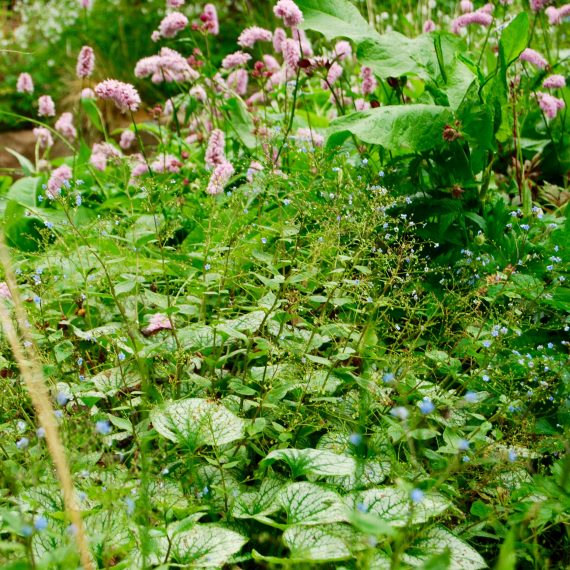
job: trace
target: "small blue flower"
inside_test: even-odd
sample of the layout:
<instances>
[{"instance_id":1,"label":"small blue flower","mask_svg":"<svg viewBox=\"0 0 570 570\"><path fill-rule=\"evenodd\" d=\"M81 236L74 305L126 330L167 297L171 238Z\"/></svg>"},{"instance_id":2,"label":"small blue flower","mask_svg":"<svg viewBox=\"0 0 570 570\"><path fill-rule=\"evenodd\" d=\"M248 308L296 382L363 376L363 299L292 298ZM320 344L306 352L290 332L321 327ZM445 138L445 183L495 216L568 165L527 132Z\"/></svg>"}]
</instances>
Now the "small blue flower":
<instances>
[{"instance_id":1,"label":"small blue flower","mask_svg":"<svg viewBox=\"0 0 570 570\"><path fill-rule=\"evenodd\" d=\"M48 525L48 520L42 515L38 515L35 520L34 523L34 528L39 532L40 532L46 529Z\"/></svg>"},{"instance_id":2,"label":"small blue flower","mask_svg":"<svg viewBox=\"0 0 570 570\"><path fill-rule=\"evenodd\" d=\"M40 438L40 439L45 437L45 429L42 427L41 427L37 429L36 432L37 437Z\"/></svg>"},{"instance_id":3,"label":"small blue flower","mask_svg":"<svg viewBox=\"0 0 570 570\"><path fill-rule=\"evenodd\" d=\"M422 490L418 489L413 489L410 494L411 501L417 504L422 502L425 496L424 492Z\"/></svg>"},{"instance_id":4,"label":"small blue flower","mask_svg":"<svg viewBox=\"0 0 570 570\"><path fill-rule=\"evenodd\" d=\"M132 498L128 497L125 499L125 503L127 508L127 513L128 515L132 515L134 513L135 509L135 502Z\"/></svg>"},{"instance_id":5,"label":"small blue flower","mask_svg":"<svg viewBox=\"0 0 570 570\"><path fill-rule=\"evenodd\" d=\"M368 509L367 508L365 504L361 502L360 502L358 503L357 503L356 507L359 512L366 513Z\"/></svg>"},{"instance_id":6,"label":"small blue flower","mask_svg":"<svg viewBox=\"0 0 570 570\"><path fill-rule=\"evenodd\" d=\"M390 383L394 381L395 377L395 376L393 373L389 372L386 373L385 372L382 379L384 383Z\"/></svg>"},{"instance_id":7,"label":"small blue flower","mask_svg":"<svg viewBox=\"0 0 570 570\"><path fill-rule=\"evenodd\" d=\"M24 537L30 537L33 533L33 528L29 525L24 525L22 528L21 532Z\"/></svg>"},{"instance_id":8,"label":"small blue flower","mask_svg":"<svg viewBox=\"0 0 570 570\"><path fill-rule=\"evenodd\" d=\"M69 400L68 396L62 392L59 392L56 397L56 399L57 403L61 406L64 406Z\"/></svg>"},{"instance_id":9,"label":"small blue flower","mask_svg":"<svg viewBox=\"0 0 570 570\"><path fill-rule=\"evenodd\" d=\"M427 415L431 413L435 410L435 406L429 397L424 397L424 398L418 405L419 408L422 414Z\"/></svg>"},{"instance_id":10,"label":"small blue flower","mask_svg":"<svg viewBox=\"0 0 570 570\"><path fill-rule=\"evenodd\" d=\"M405 407L401 406L398 406L393 408L390 412L391 415L401 420L405 420L407 419L409 415L409 411Z\"/></svg>"},{"instance_id":11,"label":"small blue flower","mask_svg":"<svg viewBox=\"0 0 570 570\"><path fill-rule=\"evenodd\" d=\"M261 237L261 241L264 245L265 244L267 243L267 238L263 237L262 239Z\"/></svg>"},{"instance_id":12,"label":"small blue flower","mask_svg":"<svg viewBox=\"0 0 570 570\"><path fill-rule=\"evenodd\" d=\"M24 449L28 447L29 443L29 439L26 437L22 437L21 439L16 442L16 447L19 449Z\"/></svg>"},{"instance_id":13,"label":"small blue flower","mask_svg":"<svg viewBox=\"0 0 570 570\"><path fill-rule=\"evenodd\" d=\"M96 422L96 430L99 434L106 435L110 433L112 429L109 421L107 420L100 420Z\"/></svg>"},{"instance_id":14,"label":"small blue flower","mask_svg":"<svg viewBox=\"0 0 570 570\"><path fill-rule=\"evenodd\" d=\"M124 353L121 351L120 353L119 351L118 357L119 361L124 361L126 357Z\"/></svg>"},{"instance_id":15,"label":"small blue flower","mask_svg":"<svg viewBox=\"0 0 570 570\"><path fill-rule=\"evenodd\" d=\"M516 452L512 449L508 451L508 461L512 463L516 461L518 456Z\"/></svg>"},{"instance_id":16,"label":"small blue flower","mask_svg":"<svg viewBox=\"0 0 570 570\"><path fill-rule=\"evenodd\" d=\"M361 434L356 433L352 433L349 437L349 440L351 444L355 446L359 446L362 442L362 438Z\"/></svg>"},{"instance_id":17,"label":"small blue flower","mask_svg":"<svg viewBox=\"0 0 570 570\"><path fill-rule=\"evenodd\" d=\"M468 440L464 439L460 439L457 444L457 447L459 450L466 451L469 449L470 443Z\"/></svg>"},{"instance_id":18,"label":"small blue flower","mask_svg":"<svg viewBox=\"0 0 570 570\"><path fill-rule=\"evenodd\" d=\"M204 266L205 271L209 271L211 267L212 266L208 263L207 262Z\"/></svg>"},{"instance_id":19,"label":"small blue flower","mask_svg":"<svg viewBox=\"0 0 570 570\"><path fill-rule=\"evenodd\" d=\"M485 348L489 348L491 345L491 341L489 340L484 340L483 343L482 343Z\"/></svg>"},{"instance_id":20,"label":"small blue flower","mask_svg":"<svg viewBox=\"0 0 570 570\"><path fill-rule=\"evenodd\" d=\"M466 455L462 457L462 461L465 463L469 462L470 460L469 456Z\"/></svg>"}]
</instances>

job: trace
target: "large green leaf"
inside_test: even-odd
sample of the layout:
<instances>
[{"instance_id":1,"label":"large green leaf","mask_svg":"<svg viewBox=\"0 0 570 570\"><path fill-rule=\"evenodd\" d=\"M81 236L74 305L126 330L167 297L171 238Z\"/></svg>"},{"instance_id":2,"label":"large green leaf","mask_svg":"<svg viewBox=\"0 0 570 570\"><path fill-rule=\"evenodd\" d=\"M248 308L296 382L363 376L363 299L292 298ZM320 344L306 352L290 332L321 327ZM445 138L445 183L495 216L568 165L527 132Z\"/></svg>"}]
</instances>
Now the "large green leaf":
<instances>
[{"instance_id":1,"label":"large green leaf","mask_svg":"<svg viewBox=\"0 0 570 570\"><path fill-rule=\"evenodd\" d=\"M283 482L279 480L267 477L263 480L259 489L257 492L242 493L235 499L232 511L232 516L236 518L261 518L265 517L280 510L281 506L276 500L277 495L283 486Z\"/></svg>"},{"instance_id":2,"label":"large green leaf","mask_svg":"<svg viewBox=\"0 0 570 570\"><path fill-rule=\"evenodd\" d=\"M288 524L311 525L316 525L337 522L343 522L348 520L348 513L345 505L339 495L316 484L305 482L300 482L287 485L281 490L277 498L278 502L286 512Z\"/></svg>"},{"instance_id":3,"label":"large green leaf","mask_svg":"<svg viewBox=\"0 0 570 570\"><path fill-rule=\"evenodd\" d=\"M380 38L379 34L366 21L355 6L347 0L300 0L296 2L303 14L304 20L300 28L318 31L329 40L339 37L345 37L358 43L367 38Z\"/></svg>"},{"instance_id":4,"label":"large green leaf","mask_svg":"<svg viewBox=\"0 0 570 570\"><path fill-rule=\"evenodd\" d=\"M185 564L190 564L192 568L218 568L226 564L231 556L239 552L248 539L243 535L215 524L197 524L189 531L175 535L172 541L172 555L178 561Z\"/></svg>"},{"instance_id":5,"label":"large green leaf","mask_svg":"<svg viewBox=\"0 0 570 570\"><path fill-rule=\"evenodd\" d=\"M296 561L307 560L325 562L350 558L351 554L349 549L344 540L327 530L327 526L319 527L293 526L286 530L283 535L283 541L290 550L290 559Z\"/></svg>"},{"instance_id":6,"label":"large green leaf","mask_svg":"<svg viewBox=\"0 0 570 570\"><path fill-rule=\"evenodd\" d=\"M271 452L262 462L262 464L270 465L276 461L281 460L288 464L292 471L293 477L297 477L301 475L334 476L353 476L356 469L356 463L354 459L350 457L323 450L313 449L279 449Z\"/></svg>"},{"instance_id":7,"label":"large green leaf","mask_svg":"<svg viewBox=\"0 0 570 570\"><path fill-rule=\"evenodd\" d=\"M503 31L499 43L499 50L501 66L505 69L515 61L526 47L528 43L529 23L528 14L523 11L516 16Z\"/></svg>"},{"instance_id":8,"label":"large green leaf","mask_svg":"<svg viewBox=\"0 0 570 570\"><path fill-rule=\"evenodd\" d=\"M244 421L232 413L221 404L198 398L191 398L171 403L154 409L151 413L151 420L156 431L161 435L175 442L187 444L194 448L203 445L222 445L241 439L244 434Z\"/></svg>"},{"instance_id":9,"label":"large green leaf","mask_svg":"<svg viewBox=\"0 0 570 570\"><path fill-rule=\"evenodd\" d=\"M444 512L451 504L441 495L434 493L426 493L422 501L414 504L405 490L395 487L384 487L371 489L351 494L348 499L353 508L374 514L398 527L405 526L411 523L416 524L422 523Z\"/></svg>"},{"instance_id":10,"label":"large green leaf","mask_svg":"<svg viewBox=\"0 0 570 570\"><path fill-rule=\"evenodd\" d=\"M378 144L389 150L395 151L402 150L417 152L425 151L441 145L443 141L442 135L445 125L451 122L452 114L449 108L432 105L414 104L416 105L387 106L354 113L339 118L332 122L328 132L328 140L327 145L331 147L342 143L350 133L367 143Z\"/></svg>"},{"instance_id":11,"label":"large green leaf","mask_svg":"<svg viewBox=\"0 0 570 570\"><path fill-rule=\"evenodd\" d=\"M418 539L412 546L402 557L403 561L413 566L419 566L434 555L448 549L450 553L450 561L449 570L477 570L487 568L487 564L478 552L465 542L457 537L449 530L441 526L437 526L429 530Z\"/></svg>"},{"instance_id":12,"label":"large green leaf","mask_svg":"<svg viewBox=\"0 0 570 570\"><path fill-rule=\"evenodd\" d=\"M37 177L25 177L16 181L11 187L7 195L7 200L12 200L24 206L36 207L36 202L37 192L40 186L41 178Z\"/></svg>"}]
</instances>

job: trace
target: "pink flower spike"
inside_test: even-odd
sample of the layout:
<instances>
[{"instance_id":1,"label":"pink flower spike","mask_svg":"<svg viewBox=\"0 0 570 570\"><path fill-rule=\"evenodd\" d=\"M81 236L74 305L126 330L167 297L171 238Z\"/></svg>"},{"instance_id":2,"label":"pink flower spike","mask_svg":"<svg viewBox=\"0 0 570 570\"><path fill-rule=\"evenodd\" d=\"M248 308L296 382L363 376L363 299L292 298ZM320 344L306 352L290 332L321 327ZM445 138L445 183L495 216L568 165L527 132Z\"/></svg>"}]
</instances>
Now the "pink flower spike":
<instances>
[{"instance_id":1,"label":"pink flower spike","mask_svg":"<svg viewBox=\"0 0 570 570\"><path fill-rule=\"evenodd\" d=\"M541 69L548 67L548 63L546 59L538 52L530 48L526 48L519 56L521 61L525 61L532 64Z\"/></svg>"},{"instance_id":2,"label":"pink flower spike","mask_svg":"<svg viewBox=\"0 0 570 570\"><path fill-rule=\"evenodd\" d=\"M221 64L224 69L232 69L244 65L252 59L251 55L241 51L237 51L228 55L223 59Z\"/></svg>"},{"instance_id":3,"label":"pink flower spike","mask_svg":"<svg viewBox=\"0 0 570 570\"><path fill-rule=\"evenodd\" d=\"M25 93L32 94L34 90L33 80L30 74L26 73L22 73L18 76L16 88L18 93Z\"/></svg>"},{"instance_id":4,"label":"pink flower spike","mask_svg":"<svg viewBox=\"0 0 570 570\"><path fill-rule=\"evenodd\" d=\"M204 25L205 30L214 35L219 35L219 23L217 14L217 10L213 4L205 4L202 14L200 18Z\"/></svg>"},{"instance_id":5,"label":"pink flower spike","mask_svg":"<svg viewBox=\"0 0 570 570\"><path fill-rule=\"evenodd\" d=\"M429 33L436 30L436 26L433 20L429 19L427 20L426 20L423 26L423 32L425 33Z\"/></svg>"},{"instance_id":6,"label":"pink flower spike","mask_svg":"<svg viewBox=\"0 0 570 570\"><path fill-rule=\"evenodd\" d=\"M205 161L208 166L214 167L228 161L225 159L225 137L224 132L219 129L215 129L211 132L205 156Z\"/></svg>"},{"instance_id":7,"label":"pink flower spike","mask_svg":"<svg viewBox=\"0 0 570 570\"><path fill-rule=\"evenodd\" d=\"M72 172L69 166L63 165L53 171L48 181L46 194L50 199L54 199L61 194L61 189L72 177Z\"/></svg>"},{"instance_id":8,"label":"pink flower spike","mask_svg":"<svg viewBox=\"0 0 570 570\"><path fill-rule=\"evenodd\" d=\"M323 135L317 133L308 128L298 128L296 136L297 140L311 143L315 147L322 147L324 143L324 139Z\"/></svg>"},{"instance_id":9,"label":"pink flower spike","mask_svg":"<svg viewBox=\"0 0 570 570\"><path fill-rule=\"evenodd\" d=\"M555 118L559 110L563 109L565 106L565 102L561 99L559 99L547 93L539 92L537 95L538 102L540 107L546 116L551 119Z\"/></svg>"},{"instance_id":10,"label":"pink flower spike","mask_svg":"<svg viewBox=\"0 0 570 570\"><path fill-rule=\"evenodd\" d=\"M537 12L541 10L548 4L550 0L530 0L530 4L531 8L534 12Z\"/></svg>"},{"instance_id":11,"label":"pink flower spike","mask_svg":"<svg viewBox=\"0 0 570 570\"><path fill-rule=\"evenodd\" d=\"M177 158L172 155L167 154L159 155L151 165L151 171L158 173L177 173L181 171L182 164Z\"/></svg>"},{"instance_id":12,"label":"pink flower spike","mask_svg":"<svg viewBox=\"0 0 570 570\"><path fill-rule=\"evenodd\" d=\"M282 53L282 47L284 42L287 38L286 31L281 28L276 28L273 34L273 46L276 53Z\"/></svg>"},{"instance_id":13,"label":"pink flower spike","mask_svg":"<svg viewBox=\"0 0 570 570\"><path fill-rule=\"evenodd\" d=\"M376 90L377 86L377 81L375 77L371 68L365 66L362 67L360 75L362 79L362 85L361 89L363 95L368 95L372 93Z\"/></svg>"},{"instance_id":14,"label":"pink flower spike","mask_svg":"<svg viewBox=\"0 0 570 570\"><path fill-rule=\"evenodd\" d=\"M12 299L12 296L10 290L8 286L5 282L0 282L0 298L8 299Z\"/></svg>"},{"instance_id":15,"label":"pink flower spike","mask_svg":"<svg viewBox=\"0 0 570 570\"><path fill-rule=\"evenodd\" d=\"M159 25L159 31L162 37L167 38L174 38L177 34L188 26L188 20L186 16L179 12L172 12L163 18Z\"/></svg>"},{"instance_id":16,"label":"pink flower spike","mask_svg":"<svg viewBox=\"0 0 570 570\"><path fill-rule=\"evenodd\" d=\"M205 192L211 195L216 195L222 193L226 184L227 184L234 173L234 168L230 162L226 161L218 165L217 165L212 174Z\"/></svg>"},{"instance_id":17,"label":"pink flower spike","mask_svg":"<svg viewBox=\"0 0 570 570\"><path fill-rule=\"evenodd\" d=\"M79 0L79 3L82 8L88 10L86 9L91 9L92 5L92 0Z\"/></svg>"},{"instance_id":18,"label":"pink flower spike","mask_svg":"<svg viewBox=\"0 0 570 570\"><path fill-rule=\"evenodd\" d=\"M149 324L147 328L143 330L143 334L150 335L156 333L163 330L170 330L173 328L170 320L168 316L160 313L154 313L150 318Z\"/></svg>"},{"instance_id":19,"label":"pink flower spike","mask_svg":"<svg viewBox=\"0 0 570 570\"><path fill-rule=\"evenodd\" d=\"M475 24L487 27L492 23L493 17L485 11L480 10L475 12L464 14L456 18L452 22L452 32L455 34L459 34L460 30L465 27L469 25Z\"/></svg>"},{"instance_id":20,"label":"pink flower spike","mask_svg":"<svg viewBox=\"0 0 570 570\"><path fill-rule=\"evenodd\" d=\"M37 127L33 129L33 133L36 139L39 148L49 148L53 146L53 139L51 133L48 128L42 127Z\"/></svg>"},{"instance_id":21,"label":"pink flower spike","mask_svg":"<svg viewBox=\"0 0 570 570\"><path fill-rule=\"evenodd\" d=\"M329 69L327 75L327 81L329 85L334 84L340 77L342 75L343 69L337 62L334 62ZM325 86L326 89L326 83Z\"/></svg>"},{"instance_id":22,"label":"pink flower spike","mask_svg":"<svg viewBox=\"0 0 570 570\"><path fill-rule=\"evenodd\" d=\"M471 0L461 0L460 3L460 9L462 13L468 13L473 11L474 10L474 6Z\"/></svg>"},{"instance_id":23,"label":"pink flower spike","mask_svg":"<svg viewBox=\"0 0 570 570\"><path fill-rule=\"evenodd\" d=\"M73 115L69 112L64 112L60 117L55 124L55 129L67 139L74 140L77 136L77 132L73 124Z\"/></svg>"},{"instance_id":24,"label":"pink flower spike","mask_svg":"<svg viewBox=\"0 0 570 570\"><path fill-rule=\"evenodd\" d=\"M125 83L112 79L108 79L96 85L95 92L98 97L104 100L112 100L120 111L124 113L128 110L133 111L137 110L141 102L140 96L135 88L130 84Z\"/></svg>"},{"instance_id":25,"label":"pink flower spike","mask_svg":"<svg viewBox=\"0 0 570 570\"><path fill-rule=\"evenodd\" d=\"M292 28L298 26L303 20L302 12L293 0L279 0L273 10L274 13L277 17L282 18L285 25Z\"/></svg>"},{"instance_id":26,"label":"pink flower spike","mask_svg":"<svg viewBox=\"0 0 570 570\"><path fill-rule=\"evenodd\" d=\"M543 87L549 89L563 89L566 85L566 81L564 76L558 74L554 74L546 78L543 82Z\"/></svg>"},{"instance_id":27,"label":"pink flower spike","mask_svg":"<svg viewBox=\"0 0 570 570\"><path fill-rule=\"evenodd\" d=\"M90 88L85 88L81 91L80 98L83 99L95 99L95 95L94 91Z\"/></svg>"},{"instance_id":28,"label":"pink flower spike","mask_svg":"<svg viewBox=\"0 0 570 570\"><path fill-rule=\"evenodd\" d=\"M265 66L270 73L275 73L279 71L281 67L280 65L274 57L270 55L266 54L264 55L263 56L263 62Z\"/></svg>"},{"instance_id":29,"label":"pink flower spike","mask_svg":"<svg viewBox=\"0 0 570 570\"><path fill-rule=\"evenodd\" d=\"M343 60L352 57L352 46L348 41L342 40L337 42L335 46L334 51L339 61L343 61Z\"/></svg>"},{"instance_id":30,"label":"pink flower spike","mask_svg":"<svg viewBox=\"0 0 570 570\"><path fill-rule=\"evenodd\" d=\"M87 78L91 76L93 72L94 68L95 59L94 52L92 48L88 46L83 46L80 52L78 57L76 69L76 73L79 78Z\"/></svg>"},{"instance_id":31,"label":"pink flower spike","mask_svg":"<svg viewBox=\"0 0 570 570\"><path fill-rule=\"evenodd\" d=\"M288 69L292 70L296 70L298 66L298 63L301 58L301 54L299 46L297 41L292 39L287 39L283 44L283 57L285 62Z\"/></svg>"},{"instance_id":32,"label":"pink flower spike","mask_svg":"<svg viewBox=\"0 0 570 570\"><path fill-rule=\"evenodd\" d=\"M229 88L234 89L237 94L241 96L246 94L248 86L248 72L244 69L237 69L232 71L227 78L226 82Z\"/></svg>"},{"instance_id":33,"label":"pink flower spike","mask_svg":"<svg viewBox=\"0 0 570 570\"><path fill-rule=\"evenodd\" d=\"M245 48L252 48L258 41L268 42L272 41L273 37L272 32L266 29L257 26L253 26L243 30L238 38L237 42L240 47Z\"/></svg>"},{"instance_id":34,"label":"pink flower spike","mask_svg":"<svg viewBox=\"0 0 570 570\"><path fill-rule=\"evenodd\" d=\"M185 0L167 0L167 8L172 9L176 9L181 7L185 4Z\"/></svg>"},{"instance_id":35,"label":"pink flower spike","mask_svg":"<svg viewBox=\"0 0 570 570\"><path fill-rule=\"evenodd\" d=\"M55 105L52 98L48 95L44 95L39 97L38 102L38 115L47 117L50 116L55 116L56 112L55 109Z\"/></svg>"},{"instance_id":36,"label":"pink flower spike","mask_svg":"<svg viewBox=\"0 0 570 570\"><path fill-rule=\"evenodd\" d=\"M135 133L132 131L127 129L122 132L119 142L119 146L124 150L128 150L132 145L136 139Z\"/></svg>"}]
</instances>

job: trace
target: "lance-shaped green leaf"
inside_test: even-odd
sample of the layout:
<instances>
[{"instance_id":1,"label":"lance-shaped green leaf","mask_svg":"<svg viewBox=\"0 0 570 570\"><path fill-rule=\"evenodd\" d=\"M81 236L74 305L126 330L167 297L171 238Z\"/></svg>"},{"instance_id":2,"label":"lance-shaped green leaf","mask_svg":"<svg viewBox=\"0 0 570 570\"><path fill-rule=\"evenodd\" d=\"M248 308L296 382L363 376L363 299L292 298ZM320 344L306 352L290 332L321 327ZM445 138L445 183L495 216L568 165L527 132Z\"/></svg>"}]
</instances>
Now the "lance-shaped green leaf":
<instances>
[{"instance_id":1,"label":"lance-shaped green leaf","mask_svg":"<svg viewBox=\"0 0 570 570\"><path fill-rule=\"evenodd\" d=\"M499 54L501 67L504 71L515 61L516 61L522 52L528 45L529 21L528 14L523 11L516 16L503 31L499 43Z\"/></svg>"},{"instance_id":2,"label":"lance-shaped green leaf","mask_svg":"<svg viewBox=\"0 0 570 570\"><path fill-rule=\"evenodd\" d=\"M316 484L304 482L299 482L286 485L279 494L277 498L279 503L286 512L288 524L313 525L347 521L347 509L339 495Z\"/></svg>"},{"instance_id":3,"label":"lance-shaped green leaf","mask_svg":"<svg viewBox=\"0 0 570 570\"><path fill-rule=\"evenodd\" d=\"M172 555L178 561L185 564L190 564L192 568L218 568L227 563L231 556L239 552L248 539L239 533L214 524L196 524L190 531L177 534L172 539Z\"/></svg>"},{"instance_id":4,"label":"lance-shaped green leaf","mask_svg":"<svg viewBox=\"0 0 570 570\"><path fill-rule=\"evenodd\" d=\"M394 526L404 526L410 524L421 524L445 511L450 505L449 501L437 493L426 493L422 501L414 504L405 490L395 487L382 487L354 493L348 497L348 504L353 508L373 514L390 523Z\"/></svg>"},{"instance_id":5,"label":"lance-shaped green leaf","mask_svg":"<svg viewBox=\"0 0 570 570\"><path fill-rule=\"evenodd\" d=\"M241 439L244 434L245 422L220 404L199 398L193 398L175 402L153 409L151 413L151 420L156 431L161 435L175 442L186 444L193 448L203 445L222 445Z\"/></svg>"},{"instance_id":6,"label":"lance-shaped green leaf","mask_svg":"<svg viewBox=\"0 0 570 570\"><path fill-rule=\"evenodd\" d=\"M323 527L292 526L283 533L283 541L291 552L289 558L290 560L299 561L305 560L319 562L325 562L337 560L343 560L351 557L350 551L346 543L338 536L329 531L328 525Z\"/></svg>"},{"instance_id":7,"label":"lance-shaped green leaf","mask_svg":"<svg viewBox=\"0 0 570 570\"><path fill-rule=\"evenodd\" d=\"M418 539L414 543L410 549L402 557L403 561L415 567L420 566L434 555L448 549L450 553L450 561L449 570L477 570L487 568L487 565L482 557L474 548L456 536L450 531L444 527L438 526L429 530Z\"/></svg>"},{"instance_id":8,"label":"lance-shaped green leaf","mask_svg":"<svg viewBox=\"0 0 570 570\"><path fill-rule=\"evenodd\" d=\"M291 469L293 477L298 477L302 475L331 476L354 476L356 469L356 463L354 459L344 455L340 455L329 451L308 448L306 449L280 449L272 451L261 463L263 465L270 465L277 461L284 461Z\"/></svg>"},{"instance_id":9,"label":"lance-shaped green leaf","mask_svg":"<svg viewBox=\"0 0 570 570\"><path fill-rule=\"evenodd\" d=\"M339 118L332 122L328 132L327 147L333 147L340 144L351 134L365 142L383 146L386 150L420 152L440 146L443 142L442 134L445 125L451 122L452 114L449 108L433 105L416 104L412 105L398 105L382 107L354 113Z\"/></svg>"},{"instance_id":10,"label":"lance-shaped green leaf","mask_svg":"<svg viewBox=\"0 0 570 570\"><path fill-rule=\"evenodd\" d=\"M300 27L306 29L317 31L321 33L329 40L339 37L345 37L358 43L367 38L380 38L378 32L368 24L354 5L347 0L297 0L297 4L303 13L304 20Z\"/></svg>"}]
</instances>

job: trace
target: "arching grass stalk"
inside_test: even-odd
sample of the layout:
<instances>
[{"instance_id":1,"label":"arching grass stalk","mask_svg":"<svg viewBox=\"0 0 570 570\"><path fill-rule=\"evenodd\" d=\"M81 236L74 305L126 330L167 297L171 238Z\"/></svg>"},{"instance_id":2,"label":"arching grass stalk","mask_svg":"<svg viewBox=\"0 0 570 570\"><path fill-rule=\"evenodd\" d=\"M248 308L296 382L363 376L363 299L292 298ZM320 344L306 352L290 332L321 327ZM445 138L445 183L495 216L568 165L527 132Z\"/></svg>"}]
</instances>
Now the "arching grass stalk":
<instances>
[{"instance_id":1,"label":"arching grass stalk","mask_svg":"<svg viewBox=\"0 0 570 570\"><path fill-rule=\"evenodd\" d=\"M54 464L63 495L66 514L75 529L74 536L84 570L94 570L83 523L77 501L72 478L65 450L60 437L58 427L48 389L42 371L40 360L31 334L24 325L28 320L18 288L12 266L9 252L2 233L0 237L0 263L4 269L5 278L13 300L16 317L20 324L19 333L15 327L5 304L0 302L0 320L30 396L41 427L45 430L45 437L49 452Z\"/></svg>"},{"instance_id":2,"label":"arching grass stalk","mask_svg":"<svg viewBox=\"0 0 570 570\"><path fill-rule=\"evenodd\" d=\"M152 177L153 174L145 151L141 136L139 131L132 111L130 111L131 122L132 122L135 134L145 162L148 168L149 173Z\"/></svg>"}]
</instances>

